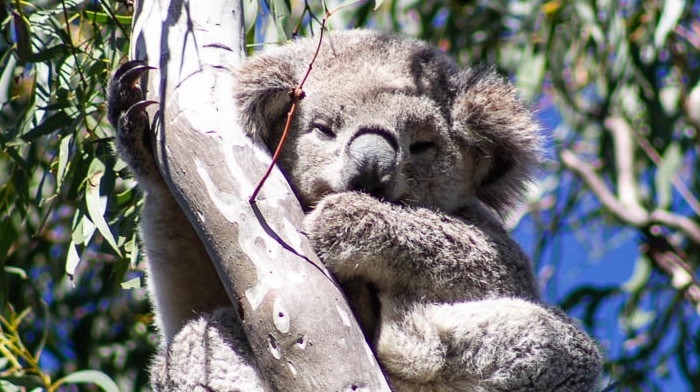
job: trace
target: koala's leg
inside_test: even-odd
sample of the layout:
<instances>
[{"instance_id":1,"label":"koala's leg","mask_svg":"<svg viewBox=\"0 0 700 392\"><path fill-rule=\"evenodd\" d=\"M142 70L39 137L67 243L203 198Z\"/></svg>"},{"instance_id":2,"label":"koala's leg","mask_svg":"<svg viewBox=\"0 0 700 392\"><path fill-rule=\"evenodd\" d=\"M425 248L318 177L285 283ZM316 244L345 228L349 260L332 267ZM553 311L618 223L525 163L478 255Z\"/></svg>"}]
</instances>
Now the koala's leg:
<instances>
[{"instance_id":1,"label":"koala's leg","mask_svg":"<svg viewBox=\"0 0 700 392\"><path fill-rule=\"evenodd\" d=\"M109 85L108 116L116 130L116 142L119 155L129 166L145 193L144 207L141 216L141 228L148 265L148 287L157 318L157 323L167 343L186 321L195 317L201 312L207 312L223 306L231 306L229 299L207 254L202 243L161 176L150 143L150 126L145 107L152 102L144 101L143 93L138 84L141 75L150 69L145 63L135 60L126 63L117 69Z\"/></svg>"},{"instance_id":2,"label":"koala's leg","mask_svg":"<svg viewBox=\"0 0 700 392\"><path fill-rule=\"evenodd\" d=\"M396 309L383 315L376 347L378 359L387 372L394 391L455 391L594 392L600 368L600 357L594 342L584 333L574 326L566 316L529 302L507 298L452 304L415 304L407 309L399 303L386 303L382 298L382 309Z\"/></svg>"},{"instance_id":3,"label":"koala's leg","mask_svg":"<svg viewBox=\"0 0 700 392\"><path fill-rule=\"evenodd\" d=\"M188 322L173 338L167 349L161 349L155 358L151 370L151 384L155 392L255 392L268 390L255 365L255 360L244 334L236 319L235 310L231 307L217 310L212 313L206 313Z\"/></svg>"}]
</instances>

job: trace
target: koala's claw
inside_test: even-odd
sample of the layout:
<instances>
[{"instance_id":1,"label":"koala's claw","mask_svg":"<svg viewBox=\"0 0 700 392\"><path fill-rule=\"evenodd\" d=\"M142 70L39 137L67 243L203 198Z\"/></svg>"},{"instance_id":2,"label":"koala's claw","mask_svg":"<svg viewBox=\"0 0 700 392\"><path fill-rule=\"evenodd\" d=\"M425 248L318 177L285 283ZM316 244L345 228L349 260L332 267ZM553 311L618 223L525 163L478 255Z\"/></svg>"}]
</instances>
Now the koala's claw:
<instances>
[{"instance_id":1,"label":"koala's claw","mask_svg":"<svg viewBox=\"0 0 700 392\"><path fill-rule=\"evenodd\" d=\"M143 92L138 83L142 75L146 72L155 68L148 65L143 60L132 60L125 63L118 68L111 79L109 87L109 95L108 114L110 122L116 127L120 127L120 119L123 113L127 112L134 105L143 100L144 96Z\"/></svg>"},{"instance_id":2,"label":"koala's claw","mask_svg":"<svg viewBox=\"0 0 700 392\"><path fill-rule=\"evenodd\" d=\"M142 60L130 60L120 66L115 73L114 78L118 79L122 82L127 81L131 88L135 88L139 78L147 71L155 68L148 65Z\"/></svg>"},{"instance_id":3,"label":"koala's claw","mask_svg":"<svg viewBox=\"0 0 700 392\"><path fill-rule=\"evenodd\" d=\"M132 60L125 63L118 68L111 79L109 86L108 114L109 120L116 129L117 148L120 156L130 167L132 171L140 181L151 179L156 182L160 182L157 168L151 147L149 130L150 126L149 117L145 110L149 106L158 102L144 99L144 93L139 83L141 76L146 72L155 68L148 65L143 60Z\"/></svg>"},{"instance_id":4,"label":"koala's claw","mask_svg":"<svg viewBox=\"0 0 700 392\"><path fill-rule=\"evenodd\" d=\"M154 104L158 104L158 101L148 100L142 100L135 103L128 108L124 114L124 116L128 118L132 118L136 116L140 113L143 113L146 107Z\"/></svg>"}]
</instances>

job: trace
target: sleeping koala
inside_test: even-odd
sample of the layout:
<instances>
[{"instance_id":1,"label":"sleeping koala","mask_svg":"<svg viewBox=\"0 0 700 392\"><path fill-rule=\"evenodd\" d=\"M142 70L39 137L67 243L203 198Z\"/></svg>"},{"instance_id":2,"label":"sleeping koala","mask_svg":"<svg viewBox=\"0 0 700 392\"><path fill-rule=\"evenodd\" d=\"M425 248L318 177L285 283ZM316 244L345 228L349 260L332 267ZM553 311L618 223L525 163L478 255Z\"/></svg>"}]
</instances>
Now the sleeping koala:
<instances>
[{"instance_id":1,"label":"sleeping koala","mask_svg":"<svg viewBox=\"0 0 700 392\"><path fill-rule=\"evenodd\" d=\"M488 68L458 69L453 61L436 49L418 41L375 32L356 30L327 34L304 89L306 96L297 108L279 163L308 214L304 229L322 260L341 284L394 391L594 391L601 359L594 342L560 311L541 304L528 258L505 231L498 216L506 213L520 197L540 157L539 131L530 113L517 98L512 86ZM157 391L267 391L231 304L197 236L159 175L148 141L148 122L143 95L135 82L147 68L142 62L130 62L118 69L110 85L109 117L117 129L117 148L147 194L141 222L149 269L149 287L164 340L152 370L152 384ZM242 123L272 149L279 141L291 102L289 92L301 81L318 41L305 39L248 59L236 72L236 97Z\"/></svg>"}]
</instances>

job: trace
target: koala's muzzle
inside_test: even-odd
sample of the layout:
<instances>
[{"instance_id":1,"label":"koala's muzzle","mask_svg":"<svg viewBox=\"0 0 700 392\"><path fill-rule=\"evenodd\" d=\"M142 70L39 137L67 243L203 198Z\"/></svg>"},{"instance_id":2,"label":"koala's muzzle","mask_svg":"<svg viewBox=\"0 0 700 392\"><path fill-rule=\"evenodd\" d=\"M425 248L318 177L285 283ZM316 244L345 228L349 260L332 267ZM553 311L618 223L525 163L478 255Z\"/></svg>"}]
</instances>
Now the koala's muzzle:
<instances>
[{"instance_id":1,"label":"koala's muzzle","mask_svg":"<svg viewBox=\"0 0 700 392\"><path fill-rule=\"evenodd\" d=\"M380 129L361 129L349 143L347 147L347 153L350 161L349 174L349 189L365 192L379 198L383 198L389 195L392 182L396 173L398 144L393 136Z\"/></svg>"}]
</instances>

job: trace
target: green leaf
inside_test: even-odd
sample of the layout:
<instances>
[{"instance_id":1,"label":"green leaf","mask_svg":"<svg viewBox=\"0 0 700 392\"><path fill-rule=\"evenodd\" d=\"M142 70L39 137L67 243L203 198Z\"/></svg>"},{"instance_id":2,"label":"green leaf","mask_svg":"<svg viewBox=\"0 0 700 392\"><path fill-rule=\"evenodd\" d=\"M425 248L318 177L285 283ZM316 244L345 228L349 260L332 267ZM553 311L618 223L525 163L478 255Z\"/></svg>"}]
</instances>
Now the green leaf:
<instances>
[{"instance_id":1,"label":"green leaf","mask_svg":"<svg viewBox=\"0 0 700 392\"><path fill-rule=\"evenodd\" d=\"M659 208L665 209L670 205L672 197L672 186L671 179L680 166L682 161L682 157L681 148L677 142L669 145L656 171L655 178L655 183L657 194L657 204Z\"/></svg>"},{"instance_id":2,"label":"green leaf","mask_svg":"<svg viewBox=\"0 0 700 392\"><path fill-rule=\"evenodd\" d=\"M647 257L643 255L638 257L632 274L620 287L624 291L630 293L638 292L647 284L652 272L652 261Z\"/></svg>"},{"instance_id":3,"label":"green leaf","mask_svg":"<svg viewBox=\"0 0 700 392\"><path fill-rule=\"evenodd\" d=\"M75 213L74 220L74 224L71 238L75 244L86 245L88 244L92 237L96 228L93 222L86 216L82 210L78 209Z\"/></svg>"},{"instance_id":4,"label":"green leaf","mask_svg":"<svg viewBox=\"0 0 700 392\"><path fill-rule=\"evenodd\" d=\"M654 33L654 44L657 49L661 49L665 44L668 36L676 27L685 7L685 0L667 0L663 2L664 6L659 22Z\"/></svg>"},{"instance_id":5,"label":"green leaf","mask_svg":"<svg viewBox=\"0 0 700 392\"><path fill-rule=\"evenodd\" d=\"M85 196L85 200L87 205L87 210L89 218L95 225L97 229L116 253L121 257L121 253L113 235L104 217L106 210L108 198L100 194L100 187L105 171L105 164L96 157L90 165L88 172Z\"/></svg>"},{"instance_id":6,"label":"green leaf","mask_svg":"<svg viewBox=\"0 0 700 392\"><path fill-rule=\"evenodd\" d=\"M516 70L515 79L519 88L519 91L524 100L529 101L536 97L541 87L544 76L545 68L545 57L543 53L533 53L534 46L530 46L527 50L524 50L520 63Z\"/></svg>"},{"instance_id":7,"label":"green leaf","mask_svg":"<svg viewBox=\"0 0 700 392\"><path fill-rule=\"evenodd\" d=\"M95 370L85 370L72 373L57 381L57 385L64 384L82 384L86 383L98 385L103 390L107 392L119 392L119 389L117 385L111 378L101 371Z\"/></svg>"},{"instance_id":8,"label":"green leaf","mask_svg":"<svg viewBox=\"0 0 700 392\"><path fill-rule=\"evenodd\" d=\"M93 21L98 24L105 25L109 24L112 20L112 17L106 13L100 12L88 11L84 11L85 17L91 21ZM114 15L117 22L123 25L127 25L127 26L131 25L132 20L132 16Z\"/></svg>"},{"instance_id":9,"label":"green leaf","mask_svg":"<svg viewBox=\"0 0 700 392\"><path fill-rule=\"evenodd\" d=\"M43 384L38 376L34 375L25 375L20 377L14 376L3 377L2 380L11 384L9 385L29 388L33 388L42 387ZM4 389L6 385L0 384ZM9 388L6 390L11 391L14 389Z\"/></svg>"},{"instance_id":10,"label":"green leaf","mask_svg":"<svg viewBox=\"0 0 700 392\"><path fill-rule=\"evenodd\" d=\"M74 278L75 272L80 261L80 256L77 250L76 244L72 240L68 248L65 265L65 270L67 275L72 279Z\"/></svg>"},{"instance_id":11,"label":"green leaf","mask_svg":"<svg viewBox=\"0 0 700 392\"><path fill-rule=\"evenodd\" d=\"M21 268L9 266L5 266L4 269L5 273L14 274L20 277L21 279L26 280L28 276L25 270L21 269Z\"/></svg>"},{"instance_id":12,"label":"green leaf","mask_svg":"<svg viewBox=\"0 0 700 392\"><path fill-rule=\"evenodd\" d=\"M32 55L31 44L31 38L28 25L28 22L21 14L11 11L12 12L16 46L18 57L22 60L26 60Z\"/></svg>"},{"instance_id":13,"label":"green leaf","mask_svg":"<svg viewBox=\"0 0 700 392\"><path fill-rule=\"evenodd\" d=\"M141 280L138 276L127 281L121 283L121 288L126 290L127 289L137 289L141 288Z\"/></svg>"},{"instance_id":14,"label":"green leaf","mask_svg":"<svg viewBox=\"0 0 700 392\"><path fill-rule=\"evenodd\" d=\"M250 32L254 30L259 13L259 2L256 0L243 0L244 19L245 29L246 33Z\"/></svg>"},{"instance_id":15,"label":"green leaf","mask_svg":"<svg viewBox=\"0 0 700 392\"><path fill-rule=\"evenodd\" d=\"M48 61L56 61L71 55L72 54L70 46L63 44L59 44L54 46L43 49L36 53L31 56L28 60L31 62L36 63Z\"/></svg>"},{"instance_id":16,"label":"green leaf","mask_svg":"<svg viewBox=\"0 0 700 392\"><path fill-rule=\"evenodd\" d=\"M8 381L2 380L0 380L0 391L5 392L21 392L22 390L21 388L13 384Z\"/></svg>"},{"instance_id":17,"label":"green leaf","mask_svg":"<svg viewBox=\"0 0 700 392\"><path fill-rule=\"evenodd\" d=\"M646 326L656 318L656 312L652 311L647 311L640 309L634 309L632 313L627 315L622 315L620 320L623 327L627 330L638 330Z\"/></svg>"},{"instance_id":18,"label":"green leaf","mask_svg":"<svg viewBox=\"0 0 700 392\"><path fill-rule=\"evenodd\" d=\"M270 0L269 3L270 11L270 15L273 20L278 38L279 42L282 43L289 41L284 27L284 21L288 18L290 14L290 10L289 5L287 0Z\"/></svg>"},{"instance_id":19,"label":"green leaf","mask_svg":"<svg viewBox=\"0 0 700 392\"><path fill-rule=\"evenodd\" d=\"M597 19L597 14L592 5L586 2L578 1L574 3L577 15L583 22L586 28L596 43L600 45L605 45L605 35Z\"/></svg>"},{"instance_id":20,"label":"green leaf","mask_svg":"<svg viewBox=\"0 0 700 392\"><path fill-rule=\"evenodd\" d=\"M62 138L60 144L59 148L58 161L58 168L56 174L57 188L60 189L63 181L66 170L67 165L70 154L70 146L72 139L72 134L68 134L68 135Z\"/></svg>"},{"instance_id":21,"label":"green leaf","mask_svg":"<svg viewBox=\"0 0 700 392\"><path fill-rule=\"evenodd\" d=\"M50 133L62 127L70 124L72 120L64 111L60 111L55 113L45 120L39 125L20 137L27 142L37 139L37 138Z\"/></svg>"}]
</instances>

